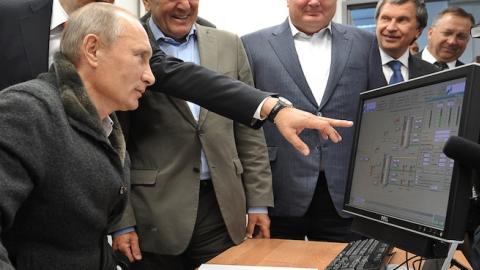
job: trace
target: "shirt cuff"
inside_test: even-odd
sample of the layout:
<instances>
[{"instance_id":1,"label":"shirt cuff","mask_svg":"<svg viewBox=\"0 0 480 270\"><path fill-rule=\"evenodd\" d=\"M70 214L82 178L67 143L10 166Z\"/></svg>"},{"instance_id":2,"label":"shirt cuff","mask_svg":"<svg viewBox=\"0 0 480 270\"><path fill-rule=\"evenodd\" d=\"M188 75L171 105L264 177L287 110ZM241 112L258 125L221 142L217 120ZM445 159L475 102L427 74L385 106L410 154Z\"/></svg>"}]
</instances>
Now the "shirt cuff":
<instances>
[{"instance_id":1,"label":"shirt cuff","mask_svg":"<svg viewBox=\"0 0 480 270\"><path fill-rule=\"evenodd\" d=\"M112 237L116 237L127 233L135 231L135 229L132 225L132 227L127 227L116 231L112 233Z\"/></svg>"},{"instance_id":2,"label":"shirt cuff","mask_svg":"<svg viewBox=\"0 0 480 270\"><path fill-rule=\"evenodd\" d=\"M261 117L261 109L263 106L263 105L266 101L268 97L266 98L260 103L255 112L253 118L259 120L261 120L262 121L266 119L266 117L262 118Z\"/></svg>"},{"instance_id":3,"label":"shirt cuff","mask_svg":"<svg viewBox=\"0 0 480 270\"><path fill-rule=\"evenodd\" d=\"M248 214L268 214L268 208L266 207L249 207L248 210Z\"/></svg>"}]
</instances>

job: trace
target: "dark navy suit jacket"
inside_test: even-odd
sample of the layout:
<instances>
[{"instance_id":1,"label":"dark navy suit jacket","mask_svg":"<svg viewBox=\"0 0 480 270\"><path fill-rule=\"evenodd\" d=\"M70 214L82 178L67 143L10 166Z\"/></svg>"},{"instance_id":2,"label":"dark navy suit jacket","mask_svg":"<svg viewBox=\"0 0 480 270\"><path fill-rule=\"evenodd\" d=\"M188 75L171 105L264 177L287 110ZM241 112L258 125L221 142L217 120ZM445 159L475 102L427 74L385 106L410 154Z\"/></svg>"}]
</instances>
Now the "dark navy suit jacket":
<instances>
[{"instance_id":1,"label":"dark navy suit jacket","mask_svg":"<svg viewBox=\"0 0 480 270\"><path fill-rule=\"evenodd\" d=\"M0 90L14 84L35 78L39 73L46 72L48 68L49 38L52 7L53 0L1 0L0 6Z\"/></svg>"}]
</instances>

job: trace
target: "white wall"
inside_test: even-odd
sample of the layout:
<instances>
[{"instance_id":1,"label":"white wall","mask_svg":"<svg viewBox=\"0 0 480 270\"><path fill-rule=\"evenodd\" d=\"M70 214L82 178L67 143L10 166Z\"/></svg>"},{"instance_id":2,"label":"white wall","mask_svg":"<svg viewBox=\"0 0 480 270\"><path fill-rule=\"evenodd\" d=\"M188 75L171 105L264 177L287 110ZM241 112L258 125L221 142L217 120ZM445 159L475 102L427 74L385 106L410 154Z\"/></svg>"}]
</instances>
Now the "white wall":
<instances>
[{"instance_id":1,"label":"white wall","mask_svg":"<svg viewBox=\"0 0 480 270\"><path fill-rule=\"evenodd\" d=\"M230 31L239 35L243 35L263 28L279 24L285 20L288 15L287 0L200 0L199 15L215 24L217 28ZM341 16L337 16L341 13L341 0L337 0L337 14L333 21L341 22Z\"/></svg>"},{"instance_id":2,"label":"white wall","mask_svg":"<svg viewBox=\"0 0 480 270\"><path fill-rule=\"evenodd\" d=\"M215 24L217 28L230 31L239 35L243 35L263 28L281 23L288 15L288 11L286 5L286 0L200 0L199 15Z\"/></svg>"},{"instance_id":3,"label":"white wall","mask_svg":"<svg viewBox=\"0 0 480 270\"><path fill-rule=\"evenodd\" d=\"M121 6L122 7L137 15L139 15L140 8L140 4L141 0L115 0L115 5Z\"/></svg>"},{"instance_id":4,"label":"white wall","mask_svg":"<svg viewBox=\"0 0 480 270\"><path fill-rule=\"evenodd\" d=\"M217 28L230 31L239 35L243 35L263 28L279 24L285 20L288 15L287 0L201 0L199 7L199 15L215 24ZM141 0L116 0L115 4L123 7L140 16L144 13L143 5L141 4ZM337 13L333 21L341 22L341 6L342 0L337 0Z\"/></svg>"}]
</instances>

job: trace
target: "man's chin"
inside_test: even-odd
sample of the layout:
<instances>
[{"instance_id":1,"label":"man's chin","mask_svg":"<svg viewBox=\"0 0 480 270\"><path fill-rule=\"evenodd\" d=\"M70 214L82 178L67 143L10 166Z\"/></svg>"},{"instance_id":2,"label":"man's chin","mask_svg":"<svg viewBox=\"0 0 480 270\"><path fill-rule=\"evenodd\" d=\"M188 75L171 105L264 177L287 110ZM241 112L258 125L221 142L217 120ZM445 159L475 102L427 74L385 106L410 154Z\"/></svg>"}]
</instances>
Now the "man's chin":
<instances>
[{"instance_id":1,"label":"man's chin","mask_svg":"<svg viewBox=\"0 0 480 270\"><path fill-rule=\"evenodd\" d=\"M129 105L124 107L121 111L131 111L135 110L139 107L139 103L137 100L135 103L129 104Z\"/></svg>"}]
</instances>

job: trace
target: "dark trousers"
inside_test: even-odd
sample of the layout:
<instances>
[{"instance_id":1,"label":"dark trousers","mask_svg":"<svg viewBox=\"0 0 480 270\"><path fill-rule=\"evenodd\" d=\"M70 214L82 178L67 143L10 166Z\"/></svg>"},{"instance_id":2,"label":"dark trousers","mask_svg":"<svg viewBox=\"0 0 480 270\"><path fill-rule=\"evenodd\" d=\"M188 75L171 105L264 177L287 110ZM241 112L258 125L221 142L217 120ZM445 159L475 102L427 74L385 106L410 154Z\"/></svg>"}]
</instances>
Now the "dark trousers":
<instances>
[{"instance_id":1,"label":"dark trousers","mask_svg":"<svg viewBox=\"0 0 480 270\"><path fill-rule=\"evenodd\" d=\"M132 265L131 269L136 270L188 270L196 268L201 264L211 259L234 245L229 235L220 212L213 187L212 182L208 180L205 180L200 182L200 189L199 204L197 214L197 219L191 240L186 250L182 253L178 255L162 255L146 252L142 252L142 260Z\"/></svg>"},{"instance_id":2,"label":"dark trousers","mask_svg":"<svg viewBox=\"0 0 480 270\"><path fill-rule=\"evenodd\" d=\"M352 218L343 218L339 216L333 204L328 190L324 173L321 171L311 203L305 215L301 217L292 217L270 216L271 224L270 229L272 238L304 240L306 236L309 240L338 242L349 242L354 240L363 239L360 235L351 232L350 228L352 222Z\"/></svg>"}]
</instances>

